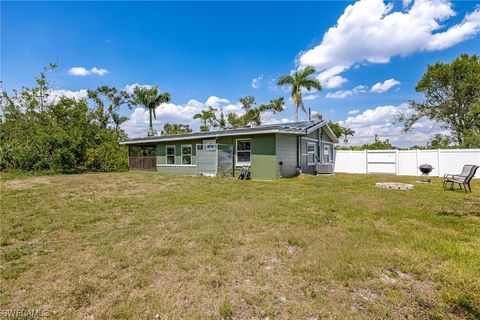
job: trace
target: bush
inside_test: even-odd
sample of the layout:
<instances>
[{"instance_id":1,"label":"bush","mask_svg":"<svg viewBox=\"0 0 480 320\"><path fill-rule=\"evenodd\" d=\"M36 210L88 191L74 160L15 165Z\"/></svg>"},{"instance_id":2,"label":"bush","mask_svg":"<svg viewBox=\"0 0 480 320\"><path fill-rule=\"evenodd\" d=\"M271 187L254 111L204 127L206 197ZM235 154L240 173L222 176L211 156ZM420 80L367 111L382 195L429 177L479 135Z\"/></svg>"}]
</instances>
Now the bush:
<instances>
[{"instance_id":1,"label":"bush","mask_svg":"<svg viewBox=\"0 0 480 320\"><path fill-rule=\"evenodd\" d=\"M98 109L92 110L84 99L77 100L64 97L48 98L49 91L43 72L37 81L38 87L32 89L24 88L19 92L14 91L11 97L5 91L1 93L1 100L2 116L0 120L0 139L1 145L0 170L45 171L67 173L89 170L96 171L117 171L126 169L128 162L127 147L119 145L119 141L126 138L125 133L117 127L113 127L103 120L107 117L102 109L102 113Z\"/></svg>"}]
</instances>

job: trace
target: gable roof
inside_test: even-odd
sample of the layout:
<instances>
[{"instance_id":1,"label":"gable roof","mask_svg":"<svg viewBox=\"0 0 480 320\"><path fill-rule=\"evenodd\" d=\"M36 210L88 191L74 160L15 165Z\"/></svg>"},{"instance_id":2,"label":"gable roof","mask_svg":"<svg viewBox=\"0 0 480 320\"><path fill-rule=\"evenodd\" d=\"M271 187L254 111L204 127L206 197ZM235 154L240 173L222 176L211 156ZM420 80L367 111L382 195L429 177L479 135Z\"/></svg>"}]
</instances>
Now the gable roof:
<instances>
[{"instance_id":1,"label":"gable roof","mask_svg":"<svg viewBox=\"0 0 480 320\"><path fill-rule=\"evenodd\" d=\"M325 121L305 121L301 122L283 123L255 126L256 127L246 127L204 132L196 132L184 134L172 135L167 135L148 137L134 138L119 143L125 145L146 143L150 143L166 141L175 141L193 139L213 138L227 136L252 135L256 134L277 133L281 133L297 135L306 135L319 128L323 128L325 132L334 143L338 142L336 136Z\"/></svg>"}]
</instances>

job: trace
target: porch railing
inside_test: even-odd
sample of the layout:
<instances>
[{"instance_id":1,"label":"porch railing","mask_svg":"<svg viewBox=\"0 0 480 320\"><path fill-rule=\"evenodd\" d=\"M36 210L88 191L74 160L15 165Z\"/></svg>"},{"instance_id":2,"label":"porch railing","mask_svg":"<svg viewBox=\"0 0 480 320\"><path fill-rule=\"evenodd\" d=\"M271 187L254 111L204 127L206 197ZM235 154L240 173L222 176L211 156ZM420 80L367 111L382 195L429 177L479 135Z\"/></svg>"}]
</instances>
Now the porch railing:
<instances>
[{"instance_id":1,"label":"porch railing","mask_svg":"<svg viewBox=\"0 0 480 320\"><path fill-rule=\"evenodd\" d=\"M156 170L156 156L129 156L129 168L130 170L134 169L139 170Z\"/></svg>"}]
</instances>

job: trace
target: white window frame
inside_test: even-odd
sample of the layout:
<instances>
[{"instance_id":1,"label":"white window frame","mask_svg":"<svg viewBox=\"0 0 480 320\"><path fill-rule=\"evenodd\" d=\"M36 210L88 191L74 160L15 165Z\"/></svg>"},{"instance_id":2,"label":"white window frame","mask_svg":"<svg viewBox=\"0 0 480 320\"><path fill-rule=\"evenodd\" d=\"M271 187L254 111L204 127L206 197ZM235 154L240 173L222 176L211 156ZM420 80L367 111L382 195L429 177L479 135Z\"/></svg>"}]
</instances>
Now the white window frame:
<instances>
[{"instance_id":1,"label":"white window frame","mask_svg":"<svg viewBox=\"0 0 480 320\"><path fill-rule=\"evenodd\" d=\"M307 141L307 164L310 165L315 165L316 163L316 157L317 143L315 142ZM308 162L309 160L309 156L312 155L313 153L313 162ZM308 148L311 145L313 145L313 151L309 151Z\"/></svg>"},{"instance_id":2,"label":"white window frame","mask_svg":"<svg viewBox=\"0 0 480 320\"><path fill-rule=\"evenodd\" d=\"M192 165L193 163L193 157L192 159L193 153L193 148L192 144L187 144L185 145L181 145L181 164L184 165ZM190 149L190 154L184 154L183 152L183 148L185 147L189 147ZM183 161L184 161L184 156L190 156L190 163L185 164Z\"/></svg>"},{"instance_id":3,"label":"white window frame","mask_svg":"<svg viewBox=\"0 0 480 320\"><path fill-rule=\"evenodd\" d=\"M166 148L166 165L176 165L176 145L167 145ZM172 164L168 163L168 157L170 157L173 155L168 155L168 149L169 147L173 147L174 152L173 156L173 160L174 160Z\"/></svg>"},{"instance_id":4,"label":"white window frame","mask_svg":"<svg viewBox=\"0 0 480 320\"><path fill-rule=\"evenodd\" d=\"M333 149L330 143L324 143L323 146L322 154L322 158L324 163L333 163L333 156L332 158ZM326 156L328 156L328 161L325 161ZM325 151L328 151L326 154Z\"/></svg>"},{"instance_id":5,"label":"white window frame","mask_svg":"<svg viewBox=\"0 0 480 320\"><path fill-rule=\"evenodd\" d=\"M251 154L252 156L251 147L251 139L249 138L246 138L242 139L236 139L235 146L235 165L238 166L250 166L251 164ZM250 155L250 161L248 162L238 162L238 142L240 141L249 141L250 143L250 151L249 149ZM243 150L242 150L241 152L247 152Z\"/></svg>"}]
</instances>

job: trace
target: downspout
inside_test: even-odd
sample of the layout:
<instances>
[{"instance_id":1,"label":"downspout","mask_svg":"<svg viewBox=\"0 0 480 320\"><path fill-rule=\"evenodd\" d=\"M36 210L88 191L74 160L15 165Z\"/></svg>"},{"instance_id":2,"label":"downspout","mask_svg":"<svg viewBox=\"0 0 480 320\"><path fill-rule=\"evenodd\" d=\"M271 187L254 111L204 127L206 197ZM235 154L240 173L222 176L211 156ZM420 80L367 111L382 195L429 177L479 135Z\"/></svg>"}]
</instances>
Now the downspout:
<instances>
[{"instance_id":1,"label":"downspout","mask_svg":"<svg viewBox=\"0 0 480 320\"><path fill-rule=\"evenodd\" d=\"M301 137L299 136L297 136L297 168L300 168L300 153L301 155L300 149L300 145L301 147L300 141Z\"/></svg>"}]
</instances>

